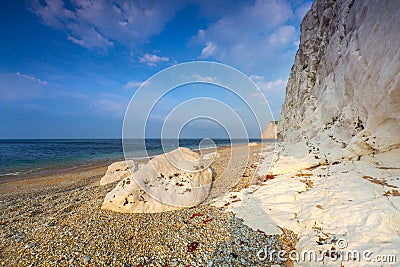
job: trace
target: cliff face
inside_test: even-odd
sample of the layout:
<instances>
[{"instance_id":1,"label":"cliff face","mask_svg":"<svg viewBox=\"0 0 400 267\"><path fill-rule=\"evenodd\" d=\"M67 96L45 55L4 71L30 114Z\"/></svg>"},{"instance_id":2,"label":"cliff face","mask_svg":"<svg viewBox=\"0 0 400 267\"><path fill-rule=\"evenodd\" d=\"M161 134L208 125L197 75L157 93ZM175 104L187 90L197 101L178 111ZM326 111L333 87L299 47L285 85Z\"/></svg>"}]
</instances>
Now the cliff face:
<instances>
[{"instance_id":1,"label":"cliff face","mask_svg":"<svg viewBox=\"0 0 400 267\"><path fill-rule=\"evenodd\" d=\"M262 139L277 139L277 133L278 125L278 121L270 121L266 126L262 134Z\"/></svg>"},{"instance_id":2,"label":"cliff face","mask_svg":"<svg viewBox=\"0 0 400 267\"><path fill-rule=\"evenodd\" d=\"M288 83L285 102L282 109L278 132L278 138L286 143L303 143L317 151L342 151L336 157L372 154L400 147L400 1L386 0L340 0L336 1L316 0L301 23L301 40ZM323 160L333 160L332 153L318 154L316 158Z\"/></svg>"},{"instance_id":3,"label":"cliff face","mask_svg":"<svg viewBox=\"0 0 400 267\"><path fill-rule=\"evenodd\" d=\"M257 170L258 177L267 177L260 187L235 195L240 202L230 204L228 210L233 212L252 228L261 230L268 234L275 234L284 228L294 231L298 236L297 251L336 251L342 249L337 240L345 240L345 249L362 252L371 251L375 255L396 255L400 246L400 179L400 84L400 0L316 0L301 24L301 41L287 86L287 93L278 127L279 138L285 142L262 149L262 161ZM351 256L352 259L325 257L323 253L317 256L319 260L297 261L294 266L376 266L373 262ZM232 196L227 196L219 205L224 207Z\"/></svg>"}]
</instances>

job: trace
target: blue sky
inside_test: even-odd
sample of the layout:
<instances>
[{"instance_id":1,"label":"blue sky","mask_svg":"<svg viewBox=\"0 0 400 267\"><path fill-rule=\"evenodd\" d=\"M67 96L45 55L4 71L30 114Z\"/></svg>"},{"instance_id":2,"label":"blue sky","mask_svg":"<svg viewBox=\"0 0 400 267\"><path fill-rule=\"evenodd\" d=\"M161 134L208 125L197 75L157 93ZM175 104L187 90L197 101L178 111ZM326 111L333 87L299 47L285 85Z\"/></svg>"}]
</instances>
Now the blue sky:
<instances>
[{"instance_id":1,"label":"blue sky","mask_svg":"<svg viewBox=\"0 0 400 267\"><path fill-rule=\"evenodd\" d=\"M279 117L280 108L285 97L285 86L297 49L300 36L299 27L302 18L311 5L310 1L293 0L219 1L188 0L184 1L103 1L75 0L64 2L59 0L49 1L18 1L7 0L1 2L0 15L2 41L0 47L0 138L120 138L124 113L131 98L140 85L151 76L167 67L180 63L197 60L215 61L229 65L243 72L257 83L268 101L275 117ZM180 94L170 94L176 102L180 101ZM193 131L185 130L189 136L201 129L193 127ZM181 101L189 97L185 93ZM213 130L207 130L211 136Z\"/></svg>"}]
</instances>

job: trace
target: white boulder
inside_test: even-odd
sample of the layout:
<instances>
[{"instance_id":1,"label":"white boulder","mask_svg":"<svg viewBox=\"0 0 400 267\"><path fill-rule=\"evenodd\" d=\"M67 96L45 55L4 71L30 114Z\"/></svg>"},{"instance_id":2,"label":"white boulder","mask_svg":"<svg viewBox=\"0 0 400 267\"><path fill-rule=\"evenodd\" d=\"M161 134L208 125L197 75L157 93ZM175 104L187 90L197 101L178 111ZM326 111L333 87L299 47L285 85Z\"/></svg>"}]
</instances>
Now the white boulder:
<instances>
[{"instance_id":1,"label":"white boulder","mask_svg":"<svg viewBox=\"0 0 400 267\"><path fill-rule=\"evenodd\" d=\"M117 185L112 191L107 194L102 205L102 209L111 210L124 213L153 213L179 209L198 205L206 199L210 191L212 179L212 173L211 169L205 166L199 155L187 148L179 148L175 150L155 157L147 163L142 165L140 169L131 175L126 177L121 181Z\"/></svg>"}]
</instances>

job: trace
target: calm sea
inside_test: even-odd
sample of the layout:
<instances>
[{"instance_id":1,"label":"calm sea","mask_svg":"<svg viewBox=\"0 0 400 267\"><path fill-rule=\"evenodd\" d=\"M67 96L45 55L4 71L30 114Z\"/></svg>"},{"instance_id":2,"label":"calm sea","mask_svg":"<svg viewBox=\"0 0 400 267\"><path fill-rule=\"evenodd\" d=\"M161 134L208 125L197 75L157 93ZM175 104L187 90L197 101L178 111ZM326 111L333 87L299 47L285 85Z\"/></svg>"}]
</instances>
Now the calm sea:
<instances>
[{"instance_id":1,"label":"calm sea","mask_svg":"<svg viewBox=\"0 0 400 267\"><path fill-rule=\"evenodd\" d=\"M58 168L69 168L89 165L100 162L123 160L122 139L33 139L20 139L10 140L0 139L0 178L3 177L15 176L33 173L39 173L46 170ZM201 139L180 139L178 143L177 140L164 140L164 149L168 151L175 149L179 142L179 146L194 149L198 149L200 144L203 149L208 144L200 143ZM146 147L148 155L152 156L163 153L162 144L160 139L146 139ZM130 154L139 156L143 155L143 150L139 144L144 142L140 140L132 140L130 143ZM212 139L217 147L233 144L247 143L247 140ZM250 142L260 142L260 139L250 139Z\"/></svg>"}]
</instances>

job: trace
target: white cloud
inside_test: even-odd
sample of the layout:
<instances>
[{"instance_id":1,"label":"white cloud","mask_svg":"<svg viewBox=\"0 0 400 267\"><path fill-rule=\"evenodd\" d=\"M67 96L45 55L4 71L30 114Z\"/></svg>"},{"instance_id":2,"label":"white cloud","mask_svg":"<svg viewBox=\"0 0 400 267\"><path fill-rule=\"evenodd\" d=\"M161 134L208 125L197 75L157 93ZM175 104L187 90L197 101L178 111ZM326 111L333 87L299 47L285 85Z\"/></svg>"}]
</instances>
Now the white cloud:
<instances>
[{"instance_id":1,"label":"white cloud","mask_svg":"<svg viewBox=\"0 0 400 267\"><path fill-rule=\"evenodd\" d=\"M212 42L207 42L206 45L207 46L203 48L201 54L201 58L207 58L211 56L216 52L217 48L217 46Z\"/></svg>"},{"instance_id":2,"label":"white cloud","mask_svg":"<svg viewBox=\"0 0 400 267\"><path fill-rule=\"evenodd\" d=\"M150 66L155 66L157 63L162 62L168 62L169 60L169 58L167 57L161 57L157 55L153 54L147 54L146 52L146 54L138 58L141 63L146 63Z\"/></svg>"},{"instance_id":3,"label":"white cloud","mask_svg":"<svg viewBox=\"0 0 400 267\"><path fill-rule=\"evenodd\" d=\"M139 87L144 83L142 82L137 81L133 80L135 81L129 81L125 86L126 89L131 89Z\"/></svg>"},{"instance_id":4,"label":"white cloud","mask_svg":"<svg viewBox=\"0 0 400 267\"><path fill-rule=\"evenodd\" d=\"M293 42L299 37L295 27L287 23L296 18L290 4L285 0L257 0L251 5L244 6L234 14L223 16L218 20L205 29L200 29L192 39L190 43L204 46L201 51L200 58L212 58L222 62L239 68L244 71L249 72L258 71L263 68L267 72L276 70L277 65L288 68L287 64L294 56L296 48Z\"/></svg>"},{"instance_id":5,"label":"white cloud","mask_svg":"<svg viewBox=\"0 0 400 267\"><path fill-rule=\"evenodd\" d=\"M129 102L129 100L119 95L115 94L102 94L97 97L97 98L93 103L94 107L100 112L104 114L108 114L113 116L119 118L123 117L124 114L126 109Z\"/></svg>"},{"instance_id":6,"label":"white cloud","mask_svg":"<svg viewBox=\"0 0 400 267\"><path fill-rule=\"evenodd\" d=\"M85 42L82 40L77 39L71 36L69 36L66 38L76 44L83 46L85 46Z\"/></svg>"},{"instance_id":7,"label":"white cloud","mask_svg":"<svg viewBox=\"0 0 400 267\"><path fill-rule=\"evenodd\" d=\"M284 91L286 86L287 81L286 80L278 79L277 80L269 81L265 83L261 83L261 88L263 91L276 90Z\"/></svg>"},{"instance_id":8,"label":"white cloud","mask_svg":"<svg viewBox=\"0 0 400 267\"><path fill-rule=\"evenodd\" d=\"M150 36L158 34L163 30L164 26L184 4L180 1L128 1L118 0L114 1L100 0L95 1L79 0L74 0L69 2L68 6L61 0L33 0L30 6L30 10L38 16L43 23L57 29L61 29L65 31L70 41L87 48L99 48L106 49L114 45L115 40L131 48L144 43Z\"/></svg>"},{"instance_id":9,"label":"white cloud","mask_svg":"<svg viewBox=\"0 0 400 267\"><path fill-rule=\"evenodd\" d=\"M126 106L116 101L114 101L106 99L103 99L99 100L95 103L96 107L103 111L113 113L117 116L120 116L124 111L126 107Z\"/></svg>"},{"instance_id":10,"label":"white cloud","mask_svg":"<svg viewBox=\"0 0 400 267\"><path fill-rule=\"evenodd\" d=\"M125 27L129 24L128 23L127 21L121 21L117 23L119 23L119 25L122 25L120 26Z\"/></svg>"},{"instance_id":11,"label":"white cloud","mask_svg":"<svg viewBox=\"0 0 400 267\"><path fill-rule=\"evenodd\" d=\"M263 99L264 97L265 96L261 93L252 93L251 95L255 97L257 97Z\"/></svg>"},{"instance_id":12,"label":"white cloud","mask_svg":"<svg viewBox=\"0 0 400 267\"><path fill-rule=\"evenodd\" d=\"M48 83L48 82L35 77L31 75L23 74L19 72L18 72L14 73L14 74L25 79L32 80L30 81L36 82L42 85L47 85ZM11 75L13 75L12 73Z\"/></svg>"},{"instance_id":13,"label":"white cloud","mask_svg":"<svg viewBox=\"0 0 400 267\"><path fill-rule=\"evenodd\" d=\"M97 30L93 28L83 27L77 26L75 30L77 34L77 36L81 36L81 39L70 36L66 38L76 44L80 45L86 48L90 48L99 47L104 49L115 46L113 45L115 44L97 31Z\"/></svg>"},{"instance_id":14,"label":"white cloud","mask_svg":"<svg viewBox=\"0 0 400 267\"><path fill-rule=\"evenodd\" d=\"M265 78L261 76L257 75L250 75L250 79L252 79L263 92L279 91L284 92L286 88L286 86L287 80L278 79L270 81L265 81Z\"/></svg>"},{"instance_id":15,"label":"white cloud","mask_svg":"<svg viewBox=\"0 0 400 267\"><path fill-rule=\"evenodd\" d=\"M264 79L264 77L259 75L253 74L248 77L255 82L259 81L263 79Z\"/></svg>"},{"instance_id":16,"label":"white cloud","mask_svg":"<svg viewBox=\"0 0 400 267\"><path fill-rule=\"evenodd\" d=\"M263 96L256 93L253 94L253 96L265 99L267 100L269 105L272 110L274 119L279 119L281 107L285 97L286 88L287 80L283 79L269 80L265 80L264 76L256 75L250 75L250 78L255 82L262 92Z\"/></svg>"},{"instance_id":17,"label":"white cloud","mask_svg":"<svg viewBox=\"0 0 400 267\"><path fill-rule=\"evenodd\" d=\"M216 82L217 80L217 78L215 77L208 77L210 76L205 77L198 74L194 74L193 76L192 74L192 78L196 79L197 81L212 82Z\"/></svg>"},{"instance_id":18,"label":"white cloud","mask_svg":"<svg viewBox=\"0 0 400 267\"><path fill-rule=\"evenodd\" d=\"M295 29L293 26L289 25L285 25L278 28L278 30L274 32L270 35L268 39L269 39L270 43L274 44L285 45L289 43L294 42L295 39L296 41L296 34Z\"/></svg>"},{"instance_id":19,"label":"white cloud","mask_svg":"<svg viewBox=\"0 0 400 267\"><path fill-rule=\"evenodd\" d=\"M15 72L17 73L0 74L0 100L9 101L19 101L38 98L44 95L45 90L48 84L48 82L40 79L34 76L20 73L21 72Z\"/></svg>"}]
</instances>

